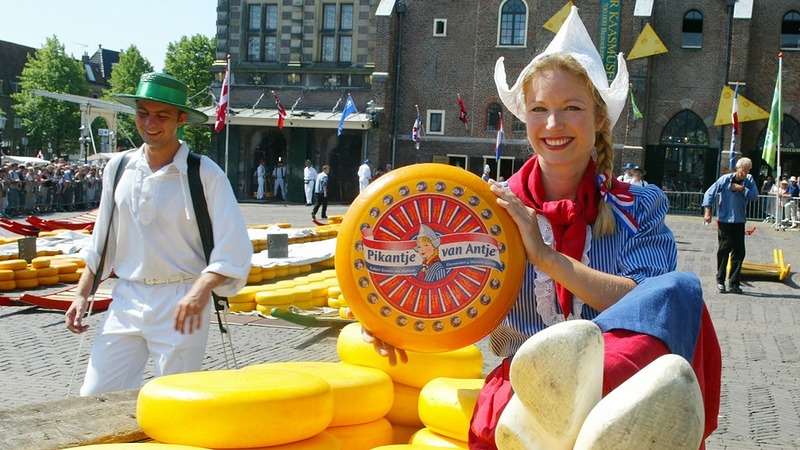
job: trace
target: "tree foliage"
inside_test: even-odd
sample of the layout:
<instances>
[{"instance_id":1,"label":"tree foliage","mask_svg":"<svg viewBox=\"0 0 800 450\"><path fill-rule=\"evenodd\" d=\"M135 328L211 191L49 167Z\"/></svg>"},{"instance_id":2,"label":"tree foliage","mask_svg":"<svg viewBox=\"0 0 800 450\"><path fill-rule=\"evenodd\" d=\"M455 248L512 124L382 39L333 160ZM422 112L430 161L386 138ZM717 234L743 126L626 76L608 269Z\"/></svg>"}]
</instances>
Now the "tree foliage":
<instances>
[{"instance_id":1,"label":"tree foliage","mask_svg":"<svg viewBox=\"0 0 800 450\"><path fill-rule=\"evenodd\" d=\"M25 129L33 149L46 149L50 143L55 154L66 154L78 150L78 142L80 122L80 110L77 104L35 95L32 90L37 90L86 96L90 95L90 89L81 62L66 54L64 46L58 40L55 35L46 39L46 44L28 59L20 77L20 92L11 95L17 103L13 106Z\"/></svg>"},{"instance_id":2,"label":"tree foliage","mask_svg":"<svg viewBox=\"0 0 800 450\"><path fill-rule=\"evenodd\" d=\"M110 83L111 87L104 94L104 98L109 101L115 101L111 94L135 94L142 74L153 72L153 67L149 61L143 57L135 44L131 46L120 54L119 61L115 66L111 74ZM118 124L117 139L118 145L125 147L139 147L143 141L136 131L134 116L127 114L118 114Z\"/></svg>"},{"instance_id":3,"label":"tree foliage","mask_svg":"<svg viewBox=\"0 0 800 450\"><path fill-rule=\"evenodd\" d=\"M169 43L165 64L166 72L186 83L189 89L189 104L195 108L212 105L213 101L209 91L212 81L212 76L210 69L214 59L215 45L214 39L198 34L191 37L184 36L177 42ZM184 130L184 139L193 151L201 153L209 153L211 138L211 126L204 125L202 126L186 126Z\"/></svg>"}]
</instances>

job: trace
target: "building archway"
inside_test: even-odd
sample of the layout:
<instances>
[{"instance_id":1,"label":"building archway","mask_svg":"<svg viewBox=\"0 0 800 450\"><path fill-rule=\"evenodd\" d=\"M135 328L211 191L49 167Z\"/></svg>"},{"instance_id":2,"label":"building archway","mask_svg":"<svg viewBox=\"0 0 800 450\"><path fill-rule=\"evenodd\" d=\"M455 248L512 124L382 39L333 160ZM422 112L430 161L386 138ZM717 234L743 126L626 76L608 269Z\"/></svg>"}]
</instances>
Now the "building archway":
<instances>
[{"instance_id":1,"label":"building archway","mask_svg":"<svg viewBox=\"0 0 800 450\"><path fill-rule=\"evenodd\" d=\"M690 110L683 110L674 115L663 128L659 144L648 148L647 164L648 179L666 191L687 192L701 192L715 180L717 173L717 149L709 147L709 133L705 124L699 116Z\"/></svg>"}]
</instances>

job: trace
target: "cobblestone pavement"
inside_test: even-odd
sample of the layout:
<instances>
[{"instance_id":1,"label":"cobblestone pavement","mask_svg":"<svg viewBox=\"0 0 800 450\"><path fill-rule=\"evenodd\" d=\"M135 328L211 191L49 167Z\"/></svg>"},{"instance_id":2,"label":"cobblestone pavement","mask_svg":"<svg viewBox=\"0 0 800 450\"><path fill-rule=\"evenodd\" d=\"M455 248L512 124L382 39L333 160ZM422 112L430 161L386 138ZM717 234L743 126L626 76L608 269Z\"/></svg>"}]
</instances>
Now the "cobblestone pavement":
<instances>
[{"instance_id":1,"label":"cobblestone pavement","mask_svg":"<svg viewBox=\"0 0 800 450\"><path fill-rule=\"evenodd\" d=\"M797 274L793 273L783 282L767 279L745 279L742 287L744 295L719 294L715 287L716 227L702 225L701 217L669 216L667 220L678 242L679 270L695 272L700 277L723 351L723 375L722 402L718 429L708 440L707 449L800 448L800 330L800 293ZM31 307L0 307L0 408L66 398L73 368L77 369L70 394L75 395L82 380L93 333L86 333L79 353L80 338L65 331L63 313ZM338 328L302 328L284 323L264 325L264 321L238 316L230 319L238 366L264 362L293 360L338 361L335 348ZM774 249L782 249L787 263L799 264L796 258L800 253L800 237L795 230L776 231L768 224L750 222L748 228L755 226L755 232L747 238L747 262L772 263ZM249 225L284 222L299 226L310 226L310 206L248 203L240 205ZM226 367L221 337L213 327L203 369L217 369ZM498 360L487 353L485 341L478 343L486 356L485 368L493 367ZM347 205L330 205L329 215L344 214ZM89 320L95 327L102 317L102 312Z\"/></svg>"}]
</instances>

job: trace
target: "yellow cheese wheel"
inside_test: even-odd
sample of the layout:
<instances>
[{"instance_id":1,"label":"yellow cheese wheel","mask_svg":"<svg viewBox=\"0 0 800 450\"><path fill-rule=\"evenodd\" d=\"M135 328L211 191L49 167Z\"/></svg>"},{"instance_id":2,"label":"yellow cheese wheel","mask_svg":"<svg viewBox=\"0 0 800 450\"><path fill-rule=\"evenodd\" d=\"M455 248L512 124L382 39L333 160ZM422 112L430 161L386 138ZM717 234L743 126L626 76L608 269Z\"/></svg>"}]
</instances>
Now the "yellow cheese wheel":
<instances>
[{"instance_id":1,"label":"yellow cheese wheel","mask_svg":"<svg viewBox=\"0 0 800 450\"><path fill-rule=\"evenodd\" d=\"M48 277L57 276L58 274L58 269L53 267L45 266L47 267L36 268L37 274L36 276L40 278L44 277Z\"/></svg>"},{"instance_id":2,"label":"yellow cheese wheel","mask_svg":"<svg viewBox=\"0 0 800 450\"><path fill-rule=\"evenodd\" d=\"M419 431L420 427L414 427L392 424L393 432L393 444L405 444L410 442L412 436L418 431Z\"/></svg>"},{"instance_id":3,"label":"yellow cheese wheel","mask_svg":"<svg viewBox=\"0 0 800 450\"><path fill-rule=\"evenodd\" d=\"M246 283L249 285L252 285L257 284L262 282L262 276L260 271L257 273L248 275Z\"/></svg>"},{"instance_id":4,"label":"yellow cheese wheel","mask_svg":"<svg viewBox=\"0 0 800 450\"><path fill-rule=\"evenodd\" d=\"M346 300L346 299L343 294L340 294L338 298L338 299L340 306L347 306L348 304L348 302Z\"/></svg>"},{"instance_id":5,"label":"yellow cheese wheel","mask_svg":"<svg viewBox=\"0 0 800 450\"><path fill-rule=\"evenodd\" d=\"M7 280L5 281L0 281L0 291L10 291L16 289L16 284L14 280Z\"/></svg>"},{"instance_id":6,"label":"yellow cheese wheel","mask_svg":"<svg viewBox=\"0 0 800 450\"><path fill-rule=\"evenodd\" d=\"M393 382L394 392L394 401L391 409L387 412L385 417L392 425L399 426L404 426L418 429L426 427L419 417L419 396L421 389L416 387L405 384Z\"/></svg>"},{"instance_id":7,"label":"yellow cheese wheel","mask_svg":"<svg viewBox=\"0 0 800 450\"><path fill-rule=\"evenodd\" d=\"M280 278L288 276L289 272L288 264L278 264L275 268L275 276L276 278Z\"/></svg>"},{"instance_id":8,"label":"yellow cheese wheel","mask_svg":"<svg viewBox=\"0 0 800 450\"><path fill-rule=\"evenodd\" d=\"M244 303L255 302L255 297L256 293L264 289L262 286L245 286L237 292L234 296L228 297L228 303Z\"/></svg>"},{"instance_id":9,"label":"yellow cheese wheel","mask_svg":"<svg viewBox=\"0 0 800 450\"><path fill-rule=\"evenodd\" d=\"M341 303L340 305L338 298L328 298L327 301L327 306L331 308L339 308L341 307Z\"/></svg>"},{"instance_id":10,"label":"yellow cheese wheel","mask_svg":"<svg viewBox=\"0 0 800 450\"><path fill-rule=\"evenodd\" d=\"M292 304L294 300L294 291L284 288L262 291L255 294L255 300L259 305L270 306L288 304Z\"/></svg>"},{"instance_id":11,"label":"yellow cheese wheel","mask_svg":"<svg viewBox=\"0 0 800 450\"><path fill-rule=\"evenodd\" d=\"M59 277L57 274L56 275L48 276L38 276L37 278L39 287L40 286L51 286L59 283L60 282Z\"/></svg>"},{"instance_id":12,"label":"yellow cheese wheel","mask_svg":"<svg viewBox=\"0 0 800 450\"><path fill-rule=\"evenodd\" d=\"M14 280L32 279L37 277L37 269L25 268L27 269L14 270Z\"/></svg>"},{"instance_id":13,"label":"yellow cheese wheel","mask_svg":"<svg viewBox=\"0 0 800 450\"><path fill-rule=\"evenodd\" d=\"M300 272L300 267L295 265L289 265L288 270L288 275L298 275Z\"/></svg>"},{"instance_id":14,"label":"yellow cheese wheel","mask_svg":"<svg viewBox=\"0 0 800 450\"><path fill-rule=\"evenodd\" d=\"M256 310L256 302L251 302L229 303L229 311L233 313L234 312L250 312Z\"/></svg>"},{"instance_id":15,"label":"yellow cheese wheel","mask_svg":"<svg viewBox=\"0 0 800 450\"><path fill-rule=\"evenodd\" d=\"M344 362L376 368L387 372L394 381L416 387L421 388L431 380L438 377L469 378L479 378L481 375L483 360L481 352L474 344L455 350L444 352L434 353L407 351L408 363L404 364L399 363L394 366L390 366L387 358L380 356L374 349L372 345L363 341L360 323L352 323L342 328L337 341L337 352L340 359Z\"/></svg>"},{"instance_id":16,"label":"yellow cheese wheel","mask_svg":"<svg viewBox=\"0 0 800 450\"><path fill-rule=\"evenodd\" d=\"M262 279L265 281L274 279L276 276L276 272L274 267L263 267L262 270Z\"/></svg>"},{"instance_id":17,"label":"yellow cheese wheel","mask_svg":"<svg viewBox=\"0 0 800 450\"><path fill-rule=\"evenodd\" d=\"M257 274L261 274L262 270L260 266L251 266L249 271L249 275Z\"/></svg>"},{"instance_id":18,"label":"yellow cheese wheel","mask_svg":"<svg viewBox=\"0 0 800 450\"><path fill-rule=\"evenodd\" d=\"M356 318L379 338L400 348L422 352L436 352L457 349L478 341L494 329L506 315L519 291L525 266L525 256L518 228L506 210L497 204L497 198L487 183L468 171L444 164L413 164L390 172L376 180L352 202L341 225L335 253L335 262L340 286Z\"/></svg>"},{"instance_id":19,"label":"yellow cheese wheel","mask_svg":"<svg viewBox=\"0 0 800 450\"><path fill-rule=\"evenodd\" d=\"M386 420L382 418L375 421L363 424L334 427L329 427L325 431L335 437L339 442L341 449L354 450L369 450L382 445L388 445L392 443L393 435L391 424Z\"/></svg>"},{"instance_id":20,"label":"yellow cheese wheel","mask_svg":"<svg viewBox=\"0 0 800 450\"><path fill-rule=\"evenodd\" d=\"M442 435L461 441L468 441L469 427L478 397L485 380L481 378L471 379L437 378L432 380L422 388L419 399L418 408L420 418L428 429Z\"/></svg>"},{"instance_id":21,"label":"yellow cheese wheel","mask_svg":"<svg viewBox=\"0 0 800 450\"><path fill-rule=\"evenodd\" d=\"M13 270L7 269L0 269L0 281L7 281L14 280L15 274Z\"/></svg>"},{"instance_id":22,"label":"yellow cheese wheel","mask_svg":"<svg viewBox=\"0 0 800 450\"><path fill-rule=\"evenodd\" d=\"M51 262L51 266L57 262L69 262L77 264L79 268L85 267L85 261L82 259L75 256L69 255L61 255L52 257Z\"/></svg>"},{"instance_id":23,"label":"yellow cheese wheel","mask_svg":"<svg viewBox=\"0 0 800 450\"><path fill-rule=\"evenodd\" d=\"M28 289L35 288L39 286L39 280L36 278L30 278L28 279L16 279L14 280L17 289Z\"/></svg>"},{"instance_id":24,"label":"yellow cheese wheel","mask_svg":"<svg viewBox=\"0 0 800 450\"><path fill-rule=\"evenodd\" d=\"M294 293L294 297L295 301L304 302L312 302L313 299L312 294L312 290L308 286L300 285L291 289Z\"/></svg>"},{"instance_id":25,"label":"yellow cheese wheel","mask_svg":"<svg viewBox=\"0 0 800 450\"><path fill-rule=\"evenodd\" d=\"M331 386L334 397L334 415L329 427L352 425L370 422L380 419L388 412L394 399L394 389L390 377L384 372L376 369L339 362L314 362L298 361L260 364L246 367L242 370L251 370L274 369L294 371L316 375L326 380Z\"/></svg>"},{"instance_id":26,"label":"yellow cheese wheel","mask_svg":"<svg viewBox=\"0 0 800 450\"><path fill-rule=\"evenodd\" d=\"M297 286L298 284L297 280L292 278L293 279L285 279L277 281L273 283L272 284L278 287L285 288L293 288Z\"/></svg>"},{"instance_id":27,"label":"yellow cheese wheel","mask_svg":"<svg viewBox=\"0 0 800 450\"><path fill-rule=\"evenodd\" d=\"M312 269L312 268L311 264L304 264L299 266L300 270L300 273L307 273L311 271Z\"/></svg>"},{"instance_id":28,"label":"yellow cheese wheel","mask_svg":"<svg viewBox=\"0 0 800 450\"><path fill-rule=\"evenodd\" d=\"M78 272L77 271L79 267L77 263L73 262L65 261L57 261L53 260L51 263L51 267L57 268L59 274L65 274Z\"/></svg>"},{"instance_id":29,"label":"yellow cheese wheel","mask_svg":"<svg viewBox=\"0 0 800 450\"><path fill-rule=\"evenodd\" d=\"M31 267L34 268L38 269L40 268L49 267L52 257L48 256L39 256L41 257L36 257L31 260Z\"/></svg>"},{"instance_id":30,"label":"yellow cheese wheel","mask_svg":"<svg viewBox=\"0 0 800 450\"><path fill-rule=\"evenodd\" d=\"M0 261L0 269L19 270L26 269L28 265L27 261L23 259L8 259L10 260Z\"/></svg>"},{"instance_id":31,"label":"yellow cheese wheel","mask_svg":"<svg viewBox=\"0 0 800 450\"><path fill-rule=\"evenodd\" d=\"M341 295L341 290L338 284L338 280L336 280L337 285L329 285L327 292L327 296L330 298L331 297L338 298L339 295Z\"/></svg>"},{"instance_id":32,"label":"yellow cheese wheel","mask_svg":"<svg viewBox=\"0 0 800 450\"><path fill-rule=\"evenodd\" d=\"M384 417L395 426L403 426L420 429L425 426L419 416L419 406L418 406L421 389L400 383L394 382L394 401L391 408ZM408 440L403 441L408 443Z\"/></svg>"},{"instance_id":33,"label":"yellow cheese wheel","mask_svg":"<svg viewBox=\"0 0 800 450\"><path fill-rule=\"evenodd\" d=\"M415 445L424 445L438 447L468 449L468 442L454 439L436 433L424 427L413 435L409 443Z\"/></svg>"},{"instance_id":34,"label":"yellow cheese wheel","mask_svg":"<svg viewBox=\"0 0 800 450\"><path fill-rule=\"evenodd\" d=\"M185 373L154 378L142 387L138 396L136 414L139 425L146 434L159 442L178 443L214 448L243 448L271 446L296 442L317 435L327 427L333 417L334 397L329 383L314 374L277 370L220 370Z\"/></svg>"},{"instance_id":35,"label":"yellow cheese wheel","mask_svg":"<svg viewBox=\"0 0 800 450\"><path fill-rule=\"evenodd\" d=\"M326 431L324 431L310 438L295 442L275 446L256 448L258 449L246 449L249 450L340 450L343 448L339 445L339 441L332 435Z\"/></svg>"},{"instance_id":36,"label":"yellow cheese wheel","mask_svg":"<svg viewBox=\"0 0 800 450\"><path fill-rule=\"evenodd\" d=\"M74 283L78 282L81 276L81 273L77 272L72 272L74 273L59 273L58 278L59 276L59 281L63 283Z\"/></svg>"}]
</instances>

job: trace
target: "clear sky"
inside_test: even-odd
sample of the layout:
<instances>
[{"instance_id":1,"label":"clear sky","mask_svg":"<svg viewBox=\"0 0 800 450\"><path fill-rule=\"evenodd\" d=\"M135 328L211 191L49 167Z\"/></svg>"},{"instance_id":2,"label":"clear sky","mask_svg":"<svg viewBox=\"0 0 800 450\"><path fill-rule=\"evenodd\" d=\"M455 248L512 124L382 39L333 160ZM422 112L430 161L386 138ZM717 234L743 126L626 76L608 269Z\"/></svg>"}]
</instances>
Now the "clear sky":
<instances>
[{"instance_id":1,"label":"clear sky","mask_svg":"<svg viewBox=\"0 0 800 450\"><path fill-rule=\"evenodd\" d=\"M18 0L14 1L2 1L0 32L0 40L41 49L48 37L55 35L64 47L67 54L79 58L85 51L91 56L101 44L105 50L123 51L133 44L158 72L163 69L166 50L169 43L178 41L181 37L199 34L216 37L216 0Z\"/></svg>"}]
</instances>

